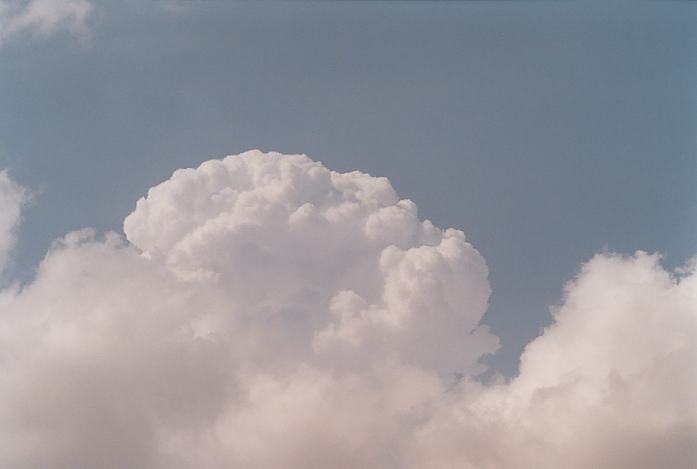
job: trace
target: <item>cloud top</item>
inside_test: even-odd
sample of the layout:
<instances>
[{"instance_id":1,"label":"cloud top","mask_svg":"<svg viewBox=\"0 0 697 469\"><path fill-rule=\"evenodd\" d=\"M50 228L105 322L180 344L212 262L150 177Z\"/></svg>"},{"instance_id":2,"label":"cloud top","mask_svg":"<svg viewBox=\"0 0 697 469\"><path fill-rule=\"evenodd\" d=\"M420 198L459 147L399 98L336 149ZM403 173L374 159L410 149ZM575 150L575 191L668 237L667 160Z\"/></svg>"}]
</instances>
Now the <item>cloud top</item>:
<instances>
[{"instance_id":1,"label":"cloud top","mask_svg":"<svg viewBox=\"0 0 697 469\"><path fill-rule=\"evenodd\" d=\"M313 354L330 353L354 362L364 347L385 347L446 372L460 372L475 365L481 354L496 350L497 340L477 324L485 311L489 293L487 266L482 257L466 240L461 230L440 230L427 221L419 221L414 202L399 199L388 180L356 172L343 174L331 171L305 156L252 151L240 155L203 163L199 168L176 171L170 180L151 189L125 221L124 228L128 241L150 258L160 261L182 278L205 280L224 287L238 301L267 304L280 319L292 309L296 328L313 347Z\"/></svg>"}]
</instances>

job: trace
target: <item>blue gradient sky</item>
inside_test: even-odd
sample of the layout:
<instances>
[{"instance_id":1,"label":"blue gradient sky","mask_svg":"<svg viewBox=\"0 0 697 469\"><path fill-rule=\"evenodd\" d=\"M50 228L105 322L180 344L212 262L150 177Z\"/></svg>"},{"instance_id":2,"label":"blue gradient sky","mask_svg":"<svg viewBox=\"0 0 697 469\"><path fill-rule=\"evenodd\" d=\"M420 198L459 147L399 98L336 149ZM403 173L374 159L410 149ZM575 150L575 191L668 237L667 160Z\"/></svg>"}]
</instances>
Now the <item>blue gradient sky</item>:
<instances>
[{"instance_id":1,"label":"blue gradient sky","mask_svg":"<svg viewBox=\"0 0 697 469\"><path fill-rule=\"evenodd\" d=\"M493 294L484 320L502 340L502 351L488 360L494 370L514 374L521 349L549 320L548 306L559 301L563 286L583 261L602 248L630 253L638 249L663 252L668 266L679 265L697 252L697 5L686 2L625 3L479 2L243 2L203 1L182 3L175 13L153 2L99 3L88 45L62 33L46 39L18 36L0 46L0 167L8 167L16 180L38 192L25 217L11 276L28 279L54 238L84 226L121 231L121 222L147 188L167 178L173 170L251 148L305 153L338 171L355 169L389 177L401 196L415 200L422 215L441 227L460 227L488 261Z\"/></svg>"}]
</instances>

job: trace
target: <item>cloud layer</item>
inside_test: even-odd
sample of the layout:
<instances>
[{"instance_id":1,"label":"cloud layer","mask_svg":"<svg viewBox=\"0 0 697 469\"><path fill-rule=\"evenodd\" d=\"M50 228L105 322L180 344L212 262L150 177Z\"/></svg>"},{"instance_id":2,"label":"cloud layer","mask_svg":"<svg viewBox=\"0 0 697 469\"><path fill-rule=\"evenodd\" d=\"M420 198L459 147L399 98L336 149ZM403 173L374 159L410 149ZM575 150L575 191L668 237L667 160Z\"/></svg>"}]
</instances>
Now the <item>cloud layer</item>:
<instances>
[{"instance_id":1,"label":"cloud layer","mask_svg":"<svg viewBox=\"0 0 697 469\"><path fill-rule=\"evenodd\" d=\"M459 230L442 230L419 218L413 202L399 199L387 180L360 173L335 173L304 156L254 152L207 162L196 169L180 170L141 199L124 224L125 239L113 233L100 238L88 230L71 233L52 247L31 284L0 293L0 468L193 468L204 467L289 468L578 468L693 467L697 457L696 370L697 276L693 269L678 275L664 271L657 256L641 253L628 257L601 253L586 264L567 288L552 325L524 350L519 377L487 386L476 381L481 356L495 352L499 340L480 324L490 293L486 263Z\"/></svg>"}]
</instances>

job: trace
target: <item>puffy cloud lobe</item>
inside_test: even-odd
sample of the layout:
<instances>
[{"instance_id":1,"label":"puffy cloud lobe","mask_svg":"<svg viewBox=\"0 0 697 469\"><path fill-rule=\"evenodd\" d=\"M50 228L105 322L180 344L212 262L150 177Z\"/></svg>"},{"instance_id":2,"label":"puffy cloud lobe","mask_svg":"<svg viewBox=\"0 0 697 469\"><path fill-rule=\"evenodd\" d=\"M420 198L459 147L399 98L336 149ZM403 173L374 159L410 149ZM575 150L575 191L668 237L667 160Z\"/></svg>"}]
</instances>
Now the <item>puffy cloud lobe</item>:
<instances>
[{"instance_id":1,"label":"puffy cloud lobe","mask_svg":"<svg viewBox=\"0 0 697 469\"><path fill-rule=\"evenodd\" d=\"M691 467L695 457L695 371L691 365L696 349L697 275L691 270L676 277L661 268L658 257L640 253L631 258L602 254L587 263L568 289L551 327L525 349L518 378L490 386L474 381L480 356L495 351L498 341L480 323L489 295L486 262L458 230L442 230L419 220L414 203L399 199L387 180L358 173L337 174L306 157L250 152L179 171L140 200L124 225L127 241L112 233L99 240L89 230L72 233L52 247L31 285L2 292L0 316L0 466L10 468L120 467L143 468L242 467L434 468L621 467ZM458 383L453 373L466 375Z\"/></svg>"},{"instance_id":2,"label":"puffy cloud lobe","mask_svg":"<svg viewBox=\"0 0 697 469\"><path fill-rule=\"evenodd\" d=\"M346 365L363 366L374 358L362 351L377 347L411 357L413 362L447 372L459 372L476 364L478 357L497 348L496 338L477 326L485 310L489 294L486 264L481 256L456 229L443 232L427 221L420 222L413 202L398 199L388 180L356 172L345 174L333 172L304 156L251 153L204 163L198 169L178 170L170 180L150 190L123 225L128 240L150 258L160 260L183 279L206 281L224 288L260 335L272 335L277 343L305 356L327 352Z\"/></svg>"},{"instance_id":3,"label":"puffy cloud lobe","mask_svg":"<svg viewBox=\"0 0 697 469\"><path fill-rule=\"evenodd\" d=\"M7 171L0 171L0 275L8 262L8 257L16 242L16 230L20 221L21 209L27 199L28 195L27 191L9 178Z\"/></svg>"}]
</instances>

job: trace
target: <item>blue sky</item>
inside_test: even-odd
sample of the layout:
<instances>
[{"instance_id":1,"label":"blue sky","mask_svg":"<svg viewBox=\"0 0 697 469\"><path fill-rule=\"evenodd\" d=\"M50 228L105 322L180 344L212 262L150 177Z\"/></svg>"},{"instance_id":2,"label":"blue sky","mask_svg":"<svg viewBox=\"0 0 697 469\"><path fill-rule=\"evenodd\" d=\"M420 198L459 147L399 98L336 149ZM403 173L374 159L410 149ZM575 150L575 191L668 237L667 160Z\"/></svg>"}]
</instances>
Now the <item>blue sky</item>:
<instances>
[{"instance_id":1,"label":"blue sky","mask_svg":"<svg viewBox=\"0 0 697 469\"><path fill-rule=\"evenodd\" d=\"M0 40L0 167L8 168L13 178L37 193L21 225L17 255L9 273L13 278L28 279L54 239L81 227L121 231L123 220L150 186L168 178L174 169L254 148L307 154L339 172L356 169L389 178L401 196L417 203L420 215L439 226L461 228L488 263L493 294L484 320L502 340L502 350L488 360L494 370L513 375L522 349L550 320L548 305L560 302L563 284L574 276L580 264L600 250L662 252L668 266L680 265L697 252L697 105L694 81L697 71L697 6L688 2L621 3L481 2L201 2L184 2L171 9L155 2L100 3L78 32L56 31L47 37L27 29Z\"/></svg>"}]
</instances>

